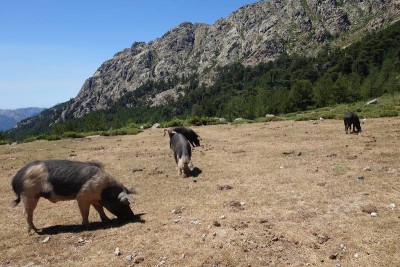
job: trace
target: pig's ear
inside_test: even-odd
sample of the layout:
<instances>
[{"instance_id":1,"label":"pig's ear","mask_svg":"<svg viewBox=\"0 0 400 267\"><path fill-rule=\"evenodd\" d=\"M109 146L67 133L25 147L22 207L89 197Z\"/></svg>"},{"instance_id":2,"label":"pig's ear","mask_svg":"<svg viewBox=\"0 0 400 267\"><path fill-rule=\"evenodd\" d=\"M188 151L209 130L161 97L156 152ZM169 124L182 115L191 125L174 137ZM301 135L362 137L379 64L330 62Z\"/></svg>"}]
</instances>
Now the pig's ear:
<instances>
[{"instance_id":1,"label":"pig's ear","mask_svg":"<svg viewBox=\"0 0 400 267\"><path fill-rule=\"evenodd\" d=\"M127 205L129 205L129 204L134 202L134 201L133 197L124 192L122 192L118 195L118 199L123 203Z\"/></svg>"}]
</instances>

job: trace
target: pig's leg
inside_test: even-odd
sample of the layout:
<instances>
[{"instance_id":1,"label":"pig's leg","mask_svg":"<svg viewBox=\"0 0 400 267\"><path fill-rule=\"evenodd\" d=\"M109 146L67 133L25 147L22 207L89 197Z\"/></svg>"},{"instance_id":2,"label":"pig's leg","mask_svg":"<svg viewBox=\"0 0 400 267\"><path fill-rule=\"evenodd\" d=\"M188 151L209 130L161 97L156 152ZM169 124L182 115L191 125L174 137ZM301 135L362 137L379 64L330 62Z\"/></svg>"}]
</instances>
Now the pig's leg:
<instances>
[{"instance_id":1,"label":"pig's leg","mask_svg":"<svg viewBox=\"0 0 400 267\"><path fill-rule=\"evenodd\" d=\"M174 157L176 164L176 168L179 176L181 173L181 171L178 165L178 158L176 153L174 151Z\"/></svg>"},{"instance_id":2,"label":"pig's leg","mask_svg":"<svg viewBox=\"0 0 400 267\"><path fill-rule=\"evenodd\" d=\"M94 203L92 204L93 206L99 214L102 221L105 222L109 221L110 220L107 216L104 211L103 206L98 203Z\"/></svg>"},{"instance_id":3,"label":"pig's leg","mask_svg":"<svg viewBox=\"0 0 400 267\"><path fill-rule=\"evenodd\" d=\"M23 196L22 199L25 209L25 214L28 226L28 234L32 229L36 232L40 231L34 226L33 221L33 212L37 205L39 199L38 197L28 196Z\"/></svg>"},{"instance_id":4,"label":"pig's leg","mask_svg":"<svg viewBox=\"0 0 400 267\"><path fill-rule=\"evenodd\" d=\"M78 204L82 217L82 225L86 225L85 226L89 225L89 221L88 219L90 207L90 203L86 201L83 199L77 199Z\"/></svg>"}]
</instances>

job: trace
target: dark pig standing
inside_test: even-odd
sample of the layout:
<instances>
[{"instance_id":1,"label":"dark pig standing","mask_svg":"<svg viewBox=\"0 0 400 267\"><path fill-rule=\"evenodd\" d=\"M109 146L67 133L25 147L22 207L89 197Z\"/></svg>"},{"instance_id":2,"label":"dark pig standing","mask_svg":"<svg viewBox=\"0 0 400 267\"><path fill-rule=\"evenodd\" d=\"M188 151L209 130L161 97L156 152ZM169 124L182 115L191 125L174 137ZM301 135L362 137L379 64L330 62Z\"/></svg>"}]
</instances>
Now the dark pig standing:
<instances>
[{"instance_id":1,"label":"dark pig standing","mask_svg":"<svg viewBox=\"0 0 400 267\"><path fill-rule=\"evenodd\" d=\"M176 161L178 171L178 175L182 175L182 171L186 176L188 176L190 171L194 169L193 163L191 161L191 147L188 140L183 134L177 133L178 132L168 130L168 131L170 138L170 146L173 151L174 155L175 163Z\"/></svg>"},{"instance_id":2,"label":"dark pig standing","mask_svg":"<svg viewBox=\"0 0 400 267\"><path fill-rule=\"evenodd\" d=\"M174 127L167 131L172 131L184 135L189 142L193 147L200 146L200 142L201 140L200 136L196 133L190 128L184 127Z\"/></svg>"},{"instance_id":3,"label":"dark pig standing","mask_svg":"<svg viewBox=\"0 0 400 267\"><path fill-rule=\"evenodd\" d=\"M12 187L18 198L14 202L14 206L18 205L22 199L25 208L26 218L28 226L28 232L33 229L36 233L38 230L33 223L33 212L40 198L43 197L54 203L58 201L72 200L76 199L82 216L82 224L86 225L90 224L88 219L90 206L91 204L99 214L102 221L108 221L109 219L105 213L103 207L119 218L126 220L134 218L134 214L130 208L129 204L133 202L133 198L129 194L133 193L120 183L115 180L112 176L105 171L102 164L95 162L82 162L63 160L45 160L31 162L18 171L12 180Z\"/></svg>"},{"instance_id":4,"label":"dark pig standing","mask_svg":"<svg viewBox=\"0 0 400 267\"><path fill-rule=\"evenodd\" d=\"M362 131L359 118L356 113L352 112L346 112L344 116L345 133L347 134L350 129L350 132L353 133L357 133ZM351 126L353 126L353 128L352 132L351 131Z\"/></svg>"}]
</instances>

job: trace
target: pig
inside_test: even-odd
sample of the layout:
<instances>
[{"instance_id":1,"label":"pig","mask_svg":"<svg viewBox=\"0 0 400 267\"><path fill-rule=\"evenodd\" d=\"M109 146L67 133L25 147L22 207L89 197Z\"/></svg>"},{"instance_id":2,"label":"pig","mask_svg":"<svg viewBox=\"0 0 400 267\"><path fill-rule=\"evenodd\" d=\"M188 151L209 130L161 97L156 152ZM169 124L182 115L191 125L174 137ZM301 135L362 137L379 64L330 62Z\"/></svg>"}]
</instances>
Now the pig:
<instances>
[{"instance_id":1,"label":"pig","mask_svg":"<svg viewBox=\"0 0 400 267\"><path fill-rule=\"evenodd\" d=\"M200 146L200 142L201 140L200 136L191 129L186 127L174 127L169 130L169 131L173 131L177 133L179 133L185 136L189 142L193 147Z\"/></svg>"},{"instance_id":2,"label":"pig","mask_svg":"<svg viewBox=\"0 0 400 267\"><path fill-rule=\"evenodd\" d=\"M356 113L352 112L346 112L344 116L345 133L347 134L350 129L351 132L351 127L353 124L353 133L357 133L362 131L359 118Z\"/></svg>"},{"instance_id":3,"label":"pig","mask_svg":"<svg viewBox=\"0 0 400 267\"><path fill-rule=\"evenodd\" d=\"M120 219L129 220L134 218L134 214L130 208L129 204L133 202L132 191L128 189L106 172L102 164L97 162L83 162L64 160L38 160L30 163L19 170L13 178L11 184L17 198L13 203L15 208L22 201L24 205L26 218L28 227L28 234L32 229L36 232L40 231L33 225L33 212L36 207L38 202L41 197L45 198L54 203L59 201L76 200L82 217L82 224L86 227L89 223L88 219L90 206L91 204L99 214L102 221L104 222L109 220L104 211L103 207Z\"/></svg>"},{"instance_id":4,"label":"pig","mask_svg":"<svg viewBox=\"0 0 400 267\"><path fill-rule=\"evenodd\" d=\"M190 170L191 172L194 168L193 164L191 161L191 147L187 138L182 134L178 133L174 131L168 131L168 132L170 136L170 146L173 151L174 155L174 157L177 167L178 171L178 175L182 175L182 171L185 176L189 176Z\"/></svg>"}]
</instances>

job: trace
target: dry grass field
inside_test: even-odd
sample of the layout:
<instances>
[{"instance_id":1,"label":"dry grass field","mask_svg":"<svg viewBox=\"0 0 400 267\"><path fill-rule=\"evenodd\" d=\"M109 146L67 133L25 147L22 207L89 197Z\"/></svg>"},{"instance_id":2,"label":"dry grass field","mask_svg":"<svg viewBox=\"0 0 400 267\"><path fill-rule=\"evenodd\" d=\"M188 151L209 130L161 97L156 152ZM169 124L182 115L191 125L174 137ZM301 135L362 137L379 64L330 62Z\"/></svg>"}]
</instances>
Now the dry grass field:
<instances>
[{"instance_id":1,"label":"dry grass field","mask_svg":"<svg viewBox=\"0 0 400 267\"><path fill-rule=\"evenodd\" d=\"M194 149L192 160L197 168L191 178L178 177L167 137L163 137L163 129L148 129L136 136L92 137L54 141L38 141L30 143L0 146L0 266L400 266L400 118L366 119L361 135L345 134L342 121L335 120L294 122L290 121L235 125L192 127L203 139L203 146ZM92 207L89 218L91 223L89 228L80 227L81 217L76 201L52 203L42 198L34 214L34 224L43 230L43 235L27 234L22 204L12 209L11 204L15 198L10 182L17 170L27 163L37 159L65 159L102 162L107 170L128 187L134 188L137 192L133 208L138 220L123 224L115 220L107 224L101 223L97 213ZM116 247L121 251L119 256L115 255ZM372 216L367 210L377 212Z\"/></svg>"}]
</instances>

